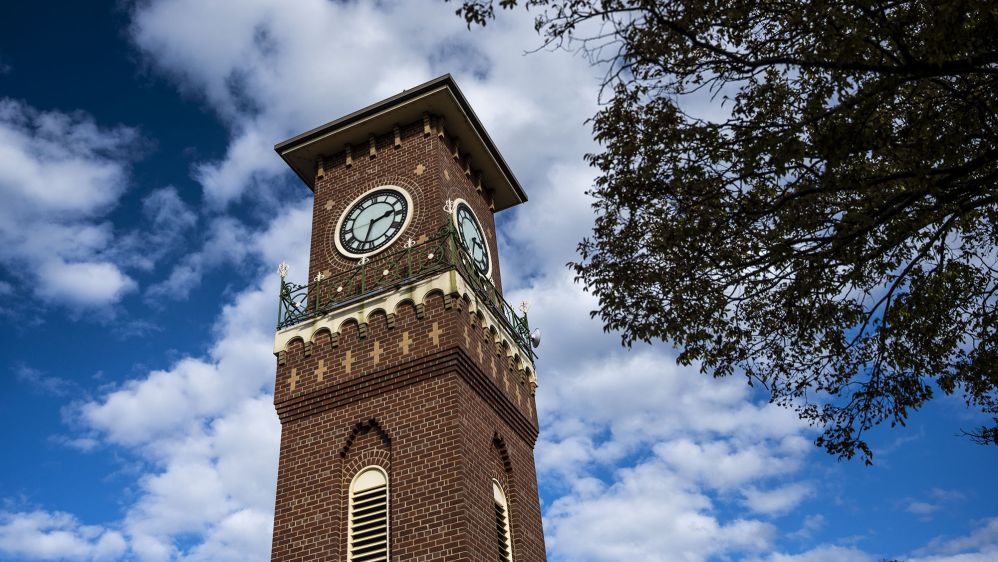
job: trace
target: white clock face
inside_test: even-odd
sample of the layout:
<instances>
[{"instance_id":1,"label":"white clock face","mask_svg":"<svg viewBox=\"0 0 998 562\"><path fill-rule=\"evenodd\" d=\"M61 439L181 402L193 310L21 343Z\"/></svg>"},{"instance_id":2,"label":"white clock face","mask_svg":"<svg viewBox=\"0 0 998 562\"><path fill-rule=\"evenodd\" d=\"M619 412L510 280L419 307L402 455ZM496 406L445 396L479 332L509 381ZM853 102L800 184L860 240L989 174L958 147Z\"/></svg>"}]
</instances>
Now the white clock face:
<instances>
[{"instance_id":1,"label":"white clock face","mask_svg":"<svg viewBox=\"0 0 998 562\"><path fill-rule=\"evenodd\" d=\"M454 217L460 239L465 248L468 252L477 270L482 274L488 276L491 270L491 264L487 241L484 235L484 231L470 207L464 200L457 199L454 206Z\"/></svg>"},{"instance_id":2,"label":"white clock face","mask_svg":"<svg viewBox=\"0 0 998 562\"><path fill-rule=\"evenodd\" d=\"M385 248L398 238L412 218L412 200L408 193L398 187L385 185L371 190L363 194L351 203L339 220L335 232L335 240L338 251L349 257L357 258L373 254Z\"/></svg>"}]
</instances>

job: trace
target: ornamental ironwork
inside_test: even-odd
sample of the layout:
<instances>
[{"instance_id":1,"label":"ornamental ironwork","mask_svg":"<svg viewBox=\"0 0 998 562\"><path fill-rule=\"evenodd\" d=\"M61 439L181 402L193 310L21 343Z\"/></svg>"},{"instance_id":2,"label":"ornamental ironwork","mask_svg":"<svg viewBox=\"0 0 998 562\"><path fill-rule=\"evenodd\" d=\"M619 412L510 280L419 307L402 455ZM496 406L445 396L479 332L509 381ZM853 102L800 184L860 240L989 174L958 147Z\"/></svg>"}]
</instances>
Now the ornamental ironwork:
<instances>
[{"instance_id":1,"label":"ornamental ironwork","mask_svg":"<svg viewBox=\"0 0 998 562\"><path fill-rule=\"evenodd\" d=\"M530 342L530 332L525 310L521 317L505 300L493 283L479 272L472 258L461 243L454 228L448 224L424 242L406 243L399 251L382 253L372 257L359 260L357 266L327 277L318 274L314 281L306 285L295 284L281 277L277 329L282 329L326 314L377 295L394 291L419 280L455 269L474 292L480 304L486 307L504 326L522 351L532 359L536 357Z\"/></svg>"}]
</instances>

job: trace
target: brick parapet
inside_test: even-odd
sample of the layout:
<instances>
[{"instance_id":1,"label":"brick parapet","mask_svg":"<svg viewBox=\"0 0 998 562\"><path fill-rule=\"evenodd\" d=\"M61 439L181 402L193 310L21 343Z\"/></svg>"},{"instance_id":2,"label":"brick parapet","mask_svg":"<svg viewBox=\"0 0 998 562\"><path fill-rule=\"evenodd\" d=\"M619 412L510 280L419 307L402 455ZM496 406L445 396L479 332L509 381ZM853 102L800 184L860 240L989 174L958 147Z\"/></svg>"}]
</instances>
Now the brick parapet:
<instances>
[{"instance_id":1,"label":"brick parapet","mask_svg":"<svg viewBox=\"0 0 998 562\"><path fill-rule=\"evenodd\" d=\"M330 404L359 399L365 393L381 391L422 375L406 368L421 364L425 358L445 349L461 349L466 362L474 366L475 374L467 374L469 384L480 385L481 392L496 396L495 400L507 403L536 433L537 421L533 389L533 374L510 348L483 312L463 297L432 291L419 304L403 299L391 313L381 308L363 318L368 321L362 324L350 319L339 323L323 323L300 330L285 345L278 355L275 403L281 411L296 400L309 405L320 399Z\"/></svg>"}]
</instances>

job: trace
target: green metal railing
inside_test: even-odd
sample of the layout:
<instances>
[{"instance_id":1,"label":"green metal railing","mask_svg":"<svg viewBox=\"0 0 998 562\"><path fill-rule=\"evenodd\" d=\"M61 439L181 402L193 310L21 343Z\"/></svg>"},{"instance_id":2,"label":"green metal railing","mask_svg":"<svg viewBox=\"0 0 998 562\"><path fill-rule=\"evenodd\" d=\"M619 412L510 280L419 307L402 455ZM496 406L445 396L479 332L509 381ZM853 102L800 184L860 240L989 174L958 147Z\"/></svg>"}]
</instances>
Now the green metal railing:
<instances>
[{"instance_id":1,"label":"green metal railing","mask_svg":"<svg viewBox=\"0 0 998 562\"><path fill-rule=\"evenodd\" d=\"M489 279L479 274L470 255L461 243L454 228L448 224L423 243L406 242L401 250L386 252L369 259L364 259L354 268L329 277L318 276L305 286L285 281L286 267L282 263L277 330L326 314L337 309L381 293L390 292L417 281L445 271L456 270L473 290L480 303L490 310L504 326L524 353L534 359L526 313L520 316L505 300Z\"/></svg>"}]
</instances>

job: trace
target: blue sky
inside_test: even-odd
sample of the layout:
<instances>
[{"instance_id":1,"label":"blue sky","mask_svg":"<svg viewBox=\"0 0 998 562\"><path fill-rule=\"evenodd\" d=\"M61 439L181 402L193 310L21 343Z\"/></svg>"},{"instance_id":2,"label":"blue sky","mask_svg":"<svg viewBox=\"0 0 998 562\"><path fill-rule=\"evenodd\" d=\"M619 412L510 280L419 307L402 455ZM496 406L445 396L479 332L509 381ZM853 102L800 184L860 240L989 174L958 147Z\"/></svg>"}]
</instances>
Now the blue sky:
<instances>
[{"instance_id":1,"label":"blue sky","mask_svg":"<svg viewBox=\"0 0 998 562\"><path fill-rule=\"evenodd\" d=\"M530 195L530 203L499 215L504 281L509 302L531 301L531 323L545 331L538 367L542 435L536 451L550 560L747 560L774 561L903 559L966 562L998 559L998 453L955 436L976 421L958 398L940 400L911 417L908 427L873 432L876 466L836 461L813 447L814 431L751 392L740 379L716 381L676 364L670 345L639 346L627 352L587 316L595 304L564 267L593 221L585 191L594 176L581 157L594 148L583 121L595 111L600 71L567 52L523 53L539 45L528 14L508 14L484 30L467 31L448 4L438 1L364 3L152 0L6 7L0 25L0 301L3 368L0 421L7 450L0 473L0 560L268 560L279 429L272 405L276 264L287 259L299 281L307 258L310 194L271 150L276 142L443 73L453 74Z\"/></svg>"}]
</instances>

